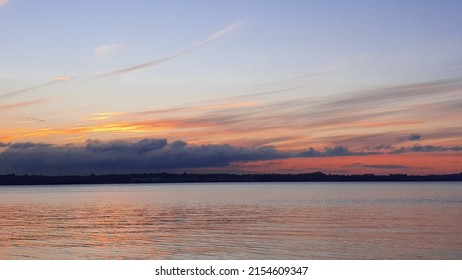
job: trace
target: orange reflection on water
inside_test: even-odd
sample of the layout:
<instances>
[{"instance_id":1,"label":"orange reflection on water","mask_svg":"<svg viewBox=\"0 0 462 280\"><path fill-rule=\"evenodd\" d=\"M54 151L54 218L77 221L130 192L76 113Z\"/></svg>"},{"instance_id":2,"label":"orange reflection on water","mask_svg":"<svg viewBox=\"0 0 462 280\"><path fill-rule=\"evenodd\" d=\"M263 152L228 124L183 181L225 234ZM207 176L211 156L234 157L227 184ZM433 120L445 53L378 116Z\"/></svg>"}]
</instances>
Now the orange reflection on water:
<instances>
[{"instance_id":1,"label":"orange reflection on water","mask_svg":"<svg viewBox=\"0 0 462 280\"><path fill-rule=\"evenodd\" d=\"M460 238L462 231L462 186L456 183L268 183L264 184L204 184L92 186L24 187L1 189L0 216L0 258L6 259L372 259L457 259L462 257Z\"/></svg>"}]
</instances>

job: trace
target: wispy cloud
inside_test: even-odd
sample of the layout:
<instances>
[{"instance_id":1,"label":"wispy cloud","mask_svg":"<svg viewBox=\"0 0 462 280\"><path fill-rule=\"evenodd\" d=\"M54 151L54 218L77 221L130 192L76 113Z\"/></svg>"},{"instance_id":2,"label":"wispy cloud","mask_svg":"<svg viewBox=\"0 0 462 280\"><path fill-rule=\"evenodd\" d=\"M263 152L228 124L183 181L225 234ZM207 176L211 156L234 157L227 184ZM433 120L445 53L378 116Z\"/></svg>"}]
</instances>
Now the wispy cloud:
<instances>
[{"instance_id":1,"label":"wispy cloud","mask_svg":"<svg viewBox=\"0 0 462 280\"><path fill-rule=\"evenodd\" d=\"M73 77L67 76L57 76L53 78L53 80L60 81L69 81L73 79Z\"/></svg>"},{"instance_id":2,"label":"wispy cloud","mask_svg":"<svg viewBox=\"0 0 462 280\"><path fill-rule=\"evenodd\" d=\"M166 57L121 69L104 73L89 78L86 80L90 80L97 79L117 75L129 72L151 67L171 60L184 55L191 52L195 50L203 47L215 41L236 29L244 23L242 22L237 22L226 27L211 35L204 40L187 49L172 55ZM78 77L72 77L64 76L62 77L56 77L53 81L30 87L11 92L0 94L0 100L13 97L19 95L29 92L33 90L50 86L60 82L74 80L78 79ZM102 54L107 53L117 48L120 45L112 44L101 46L95 49L95 53Z\"/></svg>"},{"instance_id":3,"label":"wispy cloud","mask_svg":"<svg viewBox=\"0 0 462 280\"><path fill-rule=\"evenodd\" d=\"M51 86L58 83L64 82L70 80L68 79L54 79L53 81L30 87L15 91L6 93L0 94L0 100L9 98L21 95L33 90L37 89Z\"/></svg>"},{"instance_id":4,"label":"wispy cloud","mask_svg":"<svg viewBox=\"0 0 462 280\"><path fill-rule=\"evenodd\" d=\"M155 66L174 59L189 53L195 50L203 47L215 41L231 32L240 26L243 22L237 22L239 23L234 23L226 27L211 35L204 40L196 44L189 48L172 55L168 56L155 60L150 61L129 67L97 75L89 79L97 79L106 77L113 76L138 70Z\"/></svg>"},{"instance_id":5,"label":"wispy cloud","mask_svg":"<svg viewBox=\"0 0 462 280\"><path fill-rule=\"evenodd\" d=\"M107 54L112 53L121 47L119 44L106 44L104 45L98 46L98 47L94 49L94 53L98 55L103 55Z\"/></svg>"},{"instance_id":6,"label":"wispy cloud","mask_svg":"<svg viewBox=\"0 0 462 280\"><path fill-rule=\"evenodd\" d=\"M35 99L37 100L32 100L23 102L7 104L0 105L0 111L15 109L21 108L23 107L32 106L37 104L42 103L48 99Z\"/></svg>"},{"instance_id":7,"label":"wispy cloud","mask_svg":"<svg viewBox=\"0 0 462 280\"><path fill-rule=\"evenodd\" d=\"M20 120L23 120L27 122L46 122L44 121L46 120L37 118L29 117L19 117Z\"/></svg>"},{"instance_id":8,"label":"wispy cloud","mask_svg":"<svg viewBox=\"0 0 462 280\"><path fill-rule=\"evenodd\" d=\"M460 112L462 82L451 80L386 87L319 98L298 98L272 102L252 96L269 91L274 88L290 90L294 85L292 81L270 86L245 97L228 98L195 105L186 105L177 107L129 112L99 112L80 118L85 122L75 126L45 129L20 129L4 134L11 139L25 138L36 139L50 135L64 135L91 134L106 139L110 137L144 137L161 136L173 139L184 139L193 143L224 143L253 146L257 143L264 143L291 150L302 149L308 145L320 149L334 142L354 150L373 152L380 146L380 151L384 152L401 149L397 144L418 140L423 145L436 145L445 141L443 146L456 146L462 135L458 121L462 116ZM209 136L211 131L215 133L212 141ZM275 135L284 136L284 141ZM411 135L417 130L419 134ZM441 101L435 102L436 98Z\"/></svg>"},{"instance_id":9,"label":"wispy cloud","mask_svg":"<svg viewBox=\"0 0 462 280\"><path fill-rule=\"evenodd\" d=\"M0 6L6 5L9 1L10 0L0 0Z\"/></svg>"},{"instance_id":10,"label":"wispy cloud","mask_svg":"<svg viewBox=\"0 0 462 280\"><path fill-rule=\"evenodd\" d=\"M94 121L98 121L105 120L118 116L124 115L124 113L116 112L102 112L100 113L91 113L91 116L89 117L83 118L82 120Z\"/></svg>"},{"instance_id":11,"label":"wispy cloud","mask_svg":"<svg viewBox=\"0 0 462 280\"><path fill-rule=\"evenodd\" d=\"M462 85L462 78L458 77L458 78L433 81L395 86L362 91L349 94L347 98L344 97L326 104L328 106L344 107L348 106L371 105L377 104L384 105L384 102L395 102L401 100L407 101L413 98L419 98L428 97L439 93L439 95L461 89Z\"/></svg>"}]
</instances>

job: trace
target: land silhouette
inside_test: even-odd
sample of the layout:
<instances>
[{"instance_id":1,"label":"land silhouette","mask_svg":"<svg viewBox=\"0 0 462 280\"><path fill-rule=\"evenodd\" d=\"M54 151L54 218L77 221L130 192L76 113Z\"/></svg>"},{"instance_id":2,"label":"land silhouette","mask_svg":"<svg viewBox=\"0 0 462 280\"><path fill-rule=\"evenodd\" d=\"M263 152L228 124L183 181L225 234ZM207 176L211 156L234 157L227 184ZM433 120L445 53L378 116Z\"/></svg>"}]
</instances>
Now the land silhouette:
<instances>
[{"instance_id":1,"label":"land silhouette","mask_svg":"<svg viewBox=\"0 0 462 280\"><path fill-rule=\"evenodd\" d=\"M0 175L0 185L45 185L78 184L118 184L141 183L194 183L217 182L378 182L383 181L387 182L396 181L462 181L462 172L457 174L423 175L392 174L386 175L365 174L359 175L336 175L326 174L322 172L316 172L314 173L292 174L225 174L169 173L118 174L98 175L93 174L89 175L50 176L38 175L18 175L14 174Z\"/></svg>"}]
</instances>

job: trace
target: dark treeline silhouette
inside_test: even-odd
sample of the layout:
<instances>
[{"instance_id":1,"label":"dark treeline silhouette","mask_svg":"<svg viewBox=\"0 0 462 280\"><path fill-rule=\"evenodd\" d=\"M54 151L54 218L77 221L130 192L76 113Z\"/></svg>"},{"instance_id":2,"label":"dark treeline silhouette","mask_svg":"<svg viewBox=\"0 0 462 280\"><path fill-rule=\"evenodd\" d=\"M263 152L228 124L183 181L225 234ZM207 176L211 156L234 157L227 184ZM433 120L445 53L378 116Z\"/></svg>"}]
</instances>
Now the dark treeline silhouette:
<instances>
[{"instance_id":1,"label":"dark treeline silhouette","mask_svg":"<svg viewBox=\"0 0 462 280\"><path fill-rule=\"evenodd\" d=\"M319 172L314 173L294 174L194 174L184 173L180 174L166 173L138 174L115 174L107 175L61 176L25 175L18 175L12 174L4 175L0 175L0 185L48 185L71 184L113 184L136 183L183 183L206 182L364 182L395 181L462 181L462 173L457 174L435 175L413 175L401 174L379 175L370 174L356 175L332 175Z\"/></svg>"}]
</instances>

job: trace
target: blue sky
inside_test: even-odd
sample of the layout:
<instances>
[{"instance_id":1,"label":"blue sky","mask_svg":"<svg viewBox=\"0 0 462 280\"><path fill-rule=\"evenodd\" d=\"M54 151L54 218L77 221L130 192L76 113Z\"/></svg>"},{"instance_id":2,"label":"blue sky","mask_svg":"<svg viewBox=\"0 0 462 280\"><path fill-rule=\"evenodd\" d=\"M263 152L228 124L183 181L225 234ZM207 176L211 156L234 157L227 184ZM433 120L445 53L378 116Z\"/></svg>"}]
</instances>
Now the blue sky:
<instances>
[{"instance_id":1,"label":"blue sky","mask_svg":"<svg viewBox=\"0 0 462 280\"><path fill-rule=\"evenodd\" d=\"M52 75L94 72L115 66L140 62L150 58L161 57L188 47L217 30L234 22L245 21L244 27L215 45L165 66L157 75L167 78L180 75L189 77L211 75L220 78L254 81L268 80L301 75L363 56L370 56L375 62L368 62L369 70L376 71L386 70L388 57L405 68L424 63L452 61L459 51L462 2L457 1L230 1L75 1L71 4L61 1L34 1L12 0L1 8L2 62L10 67L2 67L2 76L20 77L25 79ZM111 60L95 57L93 50L99 46L117 44L120 48ZM407 51L411 53L405 61L393 57Z\"/></svg>"},{"instance_id":2,"label":"blue sky","mask_svg":"<svg viewBox=\"0 0 462 280\"><path fill-rule=\"evenodd\" d=\"M462 135L456 133L460 116L450 107L460 103L459 83L462 72L462 1L456 1L223 1L45 1L3 0L0 4L0 124L4 131L1 139L5 151L10 143L31 142L81 145L88 139L139 141L144 138L186 141L192 145L213 144L228 144L246 148L266 145L287 151L311 147L322 149L337 144L360 150L378 144L390 146L389 152L400 148L401 140L414 133L432 136L419 138L419 144L454 147L461 141ZM166 61L104 78L89 79L102 74L158 60ZM334 115L346 116L355 120L355 126L334 125ZM372 103L367 94L377 95L382 104ZM423 94L409 93L410 88L422 88ZM337 107L337 100L347 102L351 107ZM402 97L392 95L392 91L402 91ZM355 106L350 100L361 100ZM209 131L216 131L212 138Z\"/></svg>"}]
</instances>

